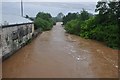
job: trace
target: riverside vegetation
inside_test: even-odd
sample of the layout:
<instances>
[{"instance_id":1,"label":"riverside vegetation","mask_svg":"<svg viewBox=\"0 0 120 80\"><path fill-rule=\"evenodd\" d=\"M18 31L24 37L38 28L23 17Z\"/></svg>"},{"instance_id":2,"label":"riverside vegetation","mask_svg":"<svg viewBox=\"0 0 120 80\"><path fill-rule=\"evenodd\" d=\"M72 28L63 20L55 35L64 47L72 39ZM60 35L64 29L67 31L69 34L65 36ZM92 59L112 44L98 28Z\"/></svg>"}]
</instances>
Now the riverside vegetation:
<instances>
[{"instance_id":1,"label":"riverside vegetation","mask_svg":"<svg viewBox=\"0 0 120 80\"><path fill-rule=\"evenodd\" d=\"M54 22L52 18L51 14L42 12L39 12L36 16L34 20L34 24L35 28L36 29L40 28L41 30L42 31L51 30L53 26Z\"/></svg>"},{"instance_id":2,"label":"riverside vegetation","mask_svg":"<svg viewBox=\"0 0 120 80\"><path fill-rule=\"evenodd\" d=\"M65 29L68 33L77 35L87 39L92 39L97 40L103 42L108 46L115 49L120 49L120 45L119 47L120 41L119 32L120 24L119 26L120 22L119 23L120 15L120 1L118 2L111 2L109 1L105 2L101 2L99 1L96 6L95 12L99 12L97 13L99 14L93 15L89 13L85 10L84 9L79 13L69 13L65 16L63 18L63 24L65 25Z\"/></svg>"},{"instance_id":3,"label":"riverside vegetation","mask_svg":"<svg viewBox=\"0 0 120 80\"><path fill-rule=\"evenodd\" d=\"M80 13L68 13L65 17L64 14L60 13L55 17L52 17L51 14L42 12L39 12L33 20L34 20L35 29L41 28L41 31L51 30L55 22L63 21L63 25L65 26L64 30L65 29L67 33L74 34L87 39L92 39L103 42L108 46L114 49L120 49L120 39L119 35L120 25L120 1L115 2L109 1L104 2L100 1L98 1L96 7L95 12L99 13L94 15L83 9Z\"/></svg>"},{"instance_id":4,"label":"riverside vegetation","mask_svg":"<svg viewBox=\"0 0 120 80\"><path fill-rule=\"evenodd\" d=\"M33 21L34 21L35 30L36 29L41 29L41 31L51 30L54 24L55 26L56 22L61 22L64 15L64 14L60 12L56 17L52 17L50 13L38 12L38 13L35 18L30 17L27 15L26 14L26 18L28 18Z\"/></svg>"}]
</instances>

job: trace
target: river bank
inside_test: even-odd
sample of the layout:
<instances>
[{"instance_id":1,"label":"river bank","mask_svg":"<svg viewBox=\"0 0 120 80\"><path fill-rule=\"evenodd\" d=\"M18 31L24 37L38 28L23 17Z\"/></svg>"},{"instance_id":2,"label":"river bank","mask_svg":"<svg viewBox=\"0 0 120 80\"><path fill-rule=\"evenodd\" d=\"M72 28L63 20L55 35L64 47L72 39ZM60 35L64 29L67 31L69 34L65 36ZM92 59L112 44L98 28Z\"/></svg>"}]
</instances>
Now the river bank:
<instances>
[{"instance_id":1,"label":"river bank","mask_svg":"<svg viewBox=\"0 0 120 80\"><path fill-rule=\"evenodd\" d=\"M62 26L61 27L61 23L57 23L53 28L52 30L43 32L42 34L37 37L29 44L20 50L15 54L8 59L3 62L3 78L118 78L118 53L117 51L107 47L102 44L99 43L91 40L87 40L74 35L66 34Z\"/></svg>"}]
</instances>

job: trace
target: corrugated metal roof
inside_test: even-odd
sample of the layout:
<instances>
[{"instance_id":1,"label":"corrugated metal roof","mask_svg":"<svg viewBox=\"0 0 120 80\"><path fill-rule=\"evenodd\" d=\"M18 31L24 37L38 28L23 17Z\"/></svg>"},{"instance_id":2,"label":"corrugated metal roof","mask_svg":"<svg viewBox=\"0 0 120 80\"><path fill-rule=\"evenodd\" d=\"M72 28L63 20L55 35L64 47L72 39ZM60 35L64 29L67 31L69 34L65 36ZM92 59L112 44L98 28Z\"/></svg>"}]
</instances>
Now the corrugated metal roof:
<instances>
[{"instance_id":1,"label":"corrugated metal roof","mask_svg":"<svg viewBox=\"0 0 120 80\"><path fill-rule=\"evenodd\" d=\"M2 15L2 22L0 24L3 25L9 25L18 24L27 23L31 23L32 21L23 17L14 15Z\"/></svg>"}]
</instances>

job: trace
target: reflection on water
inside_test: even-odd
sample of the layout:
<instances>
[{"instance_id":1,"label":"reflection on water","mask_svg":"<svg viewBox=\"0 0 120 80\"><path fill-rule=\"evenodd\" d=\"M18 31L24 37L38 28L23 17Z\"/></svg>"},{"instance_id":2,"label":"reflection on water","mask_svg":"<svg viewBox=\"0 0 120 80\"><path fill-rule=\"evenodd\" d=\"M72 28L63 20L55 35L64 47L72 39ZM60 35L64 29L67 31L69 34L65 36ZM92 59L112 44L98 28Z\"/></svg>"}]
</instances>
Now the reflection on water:
<instances>
[{"instance_id":1,"label":"reflection on water","mask_svg":"<svg viewBox=\"0 0 120 80\"><path fill-rule=\"evenodd\" d=\"M118 73L117 72L118 68L117 61L118 63L117 51L107 47L104 45L96 41L83 39L77 36L68 34L66 33L61 25L61 23L57 23L57 25L55 25L51 31L48 31L44 32L35 39L28 45L23 48L11 57L5 61L3 63L3 77L6 78L44 78L42 77L49 78L57 78L61 77L72 78L78 77L76 78L93 78L91 77L98 78L102 77L107 78L105 77L110 78L118 77Z\"/></svg>"}]
</instances>

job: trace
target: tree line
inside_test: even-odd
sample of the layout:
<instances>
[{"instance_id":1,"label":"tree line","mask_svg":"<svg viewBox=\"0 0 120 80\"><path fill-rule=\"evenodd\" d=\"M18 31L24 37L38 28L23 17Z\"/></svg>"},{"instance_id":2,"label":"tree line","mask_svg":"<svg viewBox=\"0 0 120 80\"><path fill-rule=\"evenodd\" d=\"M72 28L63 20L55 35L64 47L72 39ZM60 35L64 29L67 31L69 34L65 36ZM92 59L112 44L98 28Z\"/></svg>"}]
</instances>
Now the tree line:
<instances>
[{"instance_id":1,"label":"tree line","mask_svg":"<svg viewBox=\"0 0 120 80\"><path fill-rule=\"evenodd\" d=\"M36 16L34 20L34 24L35 28L36 29L40 28L41 30L42 31L51 30L53 26L54 22L52 18L51 14L42 12L39 12Z\"/></svg>"},{"instance_id":2,"label":"tree line","mask_svg":"<svg viewBox=\"0 0 120 80\"><path fill-rule=\"evenodd\" d=\"M117 2L107 1L106 2L98 1L96 7L95 12L98 12L98 14L94 15L83 9L80 13L69 13L65 16L63 18L63 24L65 25L65 29L68 33L77 35L87 39L92 39L104 42L106 45L112 48L116 49L120 49L120 36L119 38L120 32L119 34L120 26L120 1Z\"/></svg>"},{"instance_id":3,"label":"tree line","mask_svg":"<svg viewBox=\"0 0 120 80\"><path fill-rule=\"evenodd\" d=\"M55 17L52 17L50 13L38 12L38 13L35 18L30 17L27 15L26 14L26 18L28 18L33 21L34 21L34 23L35 29L36 29L40 28L42 31L51 30L54 24L55 26L56 22L62 22L62 17L63 19L64 14L60 12L61 13L57 13L59 14Z\"/></svg>"}]
</instances>

